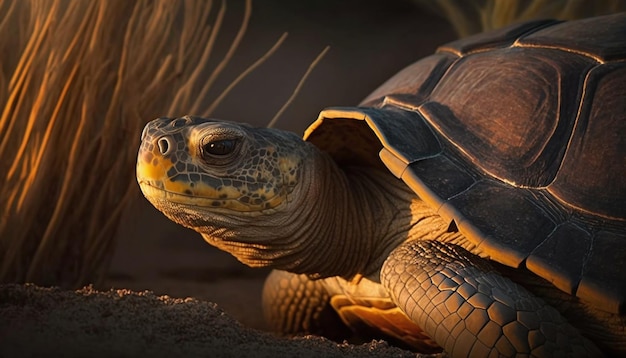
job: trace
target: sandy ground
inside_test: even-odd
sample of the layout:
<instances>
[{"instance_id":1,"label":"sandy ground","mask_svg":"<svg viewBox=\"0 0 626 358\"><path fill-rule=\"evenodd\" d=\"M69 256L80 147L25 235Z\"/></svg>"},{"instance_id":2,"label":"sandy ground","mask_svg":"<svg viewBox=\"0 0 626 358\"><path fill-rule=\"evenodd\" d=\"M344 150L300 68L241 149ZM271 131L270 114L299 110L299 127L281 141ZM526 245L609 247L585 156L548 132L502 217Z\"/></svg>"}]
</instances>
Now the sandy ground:
<instances>
[{"instance_id":1,"label":"sandy ground","mask_svg":"<svg viewBox=\"0 0 626 358\"><path fill-rule=\"evenodd\" d=\"M137 190L136 200L127 212L116 239L117 246L106 282L95 290L87 288L76 292L15 285L0 286L0 357L81 356L126 357L222 356L375 357L407 357L416 355L389 346L384 342L374 342L358 346L336 343L317 337L282 339L266 333L260 305L260 291L268 270L247 268L229 255L206 244L198 234L172 223L150 206ZM296 99L278 123L278 127L301 133L324 107L339 105L355 105L383 81L408 64L433 52L436 46L456 37L444 20L414 8L409 1L354 0L337 2L328 0L310 1L260 0L255 2L250 26L240 49L220 81L226 83L269 48L282 32L289 31L289 38L270 60L232 92L215 113L215 117L265 125L288 97L308 65L327 44L332 49L315 70ZM229 9L222 47L226 48L240 21L241 2L228 0Z\"/></svg>"},{"instance_id":2,"label":"sandy ground","mask_svg":"<svg viewBox=\"0 0 626 358\"><path fill-rule=\"evenodd\" d=\"M89 287L75 291L42 288L32 285L5 285L0 287L0 357L206 357L416 357L413 353L392 347L382 340L360 345L338 344L320 337L308 336L285 339L245 327L218 308L216 304L191 298L178 299L167 296L157 296L150 292L135 292L128 290L111 290L107 292L98 292Z\"/></svg>"}]
</instances>

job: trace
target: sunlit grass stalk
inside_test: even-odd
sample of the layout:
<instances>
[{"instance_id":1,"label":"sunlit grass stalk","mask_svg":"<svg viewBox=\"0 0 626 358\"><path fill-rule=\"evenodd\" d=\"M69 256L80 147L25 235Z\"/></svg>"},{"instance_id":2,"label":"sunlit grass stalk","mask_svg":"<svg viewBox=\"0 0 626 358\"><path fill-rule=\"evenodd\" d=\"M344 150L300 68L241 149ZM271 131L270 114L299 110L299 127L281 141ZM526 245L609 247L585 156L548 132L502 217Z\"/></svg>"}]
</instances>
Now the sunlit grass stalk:
<instances>
[{"instance_id":1,"label":"sunlit grass stalk","mask_svg":"<svg viewBox=\"0 0 626 358\"><path fill-rule=\"evenodd\" d=\"M13 0L0 2L0 48L3 58L0 68L0 103L3 107L0 117L0 256L0 282L32 282L73 287L102 280L110 257L119 220L127 203L137 196L134 167L141 129L149 119L164 115L179 115L192 111L201 115L212 111L222 98L204 98L237 49L245 33L251 14L251 0L246 0L241 28L226 53L219 58L214 47L226 12L226 1L215 9L212 1L128 0ZM218 64L207 72L209 62Z\"/></svg>"},{"instance_id":2,"label":"sunlit grass stalk","mask_svg":"<svg viewBox=\"0 0 626 358\"><path fill-rule=\"evenodd\" d=\"M296 87L291 95L270 121L267 125L268 129L274 127L279 119L286 109L293 101L300 91L303 85L313 70L330 49L330 46L326 46L318 55L314 60L309 66L301 78Z\"/></svg>"}]
</instances>

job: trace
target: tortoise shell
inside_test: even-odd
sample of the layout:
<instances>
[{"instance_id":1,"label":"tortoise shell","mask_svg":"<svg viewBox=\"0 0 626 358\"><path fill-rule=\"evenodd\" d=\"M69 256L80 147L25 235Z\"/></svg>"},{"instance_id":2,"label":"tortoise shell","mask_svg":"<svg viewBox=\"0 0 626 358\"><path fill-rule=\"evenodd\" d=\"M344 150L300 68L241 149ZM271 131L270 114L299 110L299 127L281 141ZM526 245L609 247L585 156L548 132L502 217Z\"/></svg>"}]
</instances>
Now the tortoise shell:
<instances>
[{"instance_id":1,"label":"tortoise shell","mask_svg":"<svg viewBox=\"0 0 626 358\"><path fill-rule=\"evenodd\" d=\"M526 268L562 290L606 311L624 314L626 298L626 13L568 22L548 20L520 24L456 41L440 47L435 54L408 66L377 89L356 108L329 108L305 131L305 139L331 154L340 165L358 165L385 166L466 236L481 254L496 262L515 268Z\"/></svg>"}]
</instances>

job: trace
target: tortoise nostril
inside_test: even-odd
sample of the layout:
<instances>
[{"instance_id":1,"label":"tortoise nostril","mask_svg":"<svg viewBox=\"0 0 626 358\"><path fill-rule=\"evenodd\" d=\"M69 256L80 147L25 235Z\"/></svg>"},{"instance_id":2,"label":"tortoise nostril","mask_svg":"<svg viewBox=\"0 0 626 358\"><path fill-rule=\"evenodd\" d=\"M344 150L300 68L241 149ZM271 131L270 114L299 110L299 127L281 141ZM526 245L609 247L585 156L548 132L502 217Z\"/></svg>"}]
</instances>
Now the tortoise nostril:
<instances>
[{"instance_id":1,"label":"tortoise nostril","mask_svg":"<svg viewBox=\"0 0 626 358\"><path fill-rule=\"evenodd\" d=\"M165 137L161 137L163 138L158 139L157 143L161 154L164 155L168 153L171 147L169 138Z\"/></svg>"},{"instance_id":2,"label":"tortoise nostril","mask_svg":"<svg viewBox=\"0 0 626 358\"><path fill-rule=\"evenodd\" d=\"M188 124L191 120L188 116L184 116L186 117L177 118L172 121L171 124L172 127L182 127Z\"/></svg>"}]
</instances>

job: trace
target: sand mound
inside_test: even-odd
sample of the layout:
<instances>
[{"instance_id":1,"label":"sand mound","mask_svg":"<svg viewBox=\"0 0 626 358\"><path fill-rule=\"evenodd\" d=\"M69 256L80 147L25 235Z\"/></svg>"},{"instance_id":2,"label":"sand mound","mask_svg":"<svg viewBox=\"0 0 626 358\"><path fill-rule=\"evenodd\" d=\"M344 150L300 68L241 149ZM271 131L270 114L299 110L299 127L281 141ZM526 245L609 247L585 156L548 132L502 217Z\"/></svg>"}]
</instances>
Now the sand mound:
<instances>
[{"instance_id":1,"label":"sand mound","mask_svg":"<svg viewBox=\"0 0 626 358\"><path fill-rule=\"evenodd\" d=\"M124 290L97 291L89 286L76 291L66 291L55 288L44 288L29 284L25 285L8 284L0 287L0 357L36 357L40 356L73 357L178 357L233 357L285 357L415 357L414 353L391 347L385 341L373 341L364 345L339 344L320 337L309 336L292 338L280 338L267 333L247 328L229 316L215 304L190 298L182 299L156 295L149 291L139 292Z\"/></svg>"}]
</instances>

